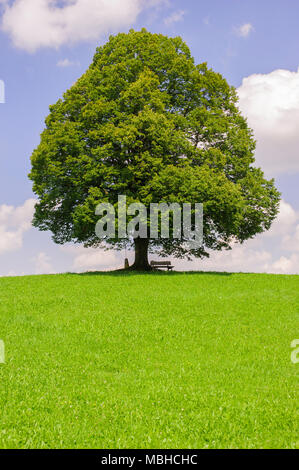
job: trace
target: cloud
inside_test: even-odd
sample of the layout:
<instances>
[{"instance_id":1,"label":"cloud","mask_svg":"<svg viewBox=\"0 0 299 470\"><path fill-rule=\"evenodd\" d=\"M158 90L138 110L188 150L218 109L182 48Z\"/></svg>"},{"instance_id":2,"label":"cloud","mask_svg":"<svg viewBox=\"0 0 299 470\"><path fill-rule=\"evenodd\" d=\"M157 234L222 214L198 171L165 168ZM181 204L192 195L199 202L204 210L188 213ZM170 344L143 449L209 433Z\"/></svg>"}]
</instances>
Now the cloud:
<instances>
[{"instance_id":1,"label":"cloud","mask_svg":"<svg viewBox=\"0 0 299 470\"><path fill-rule=\"evenodd\" d=\"M283 200L281 200L280 204L279 213L277 217L273 223L269 231L265 232L264 237L284 237L288 234L290 234L294 231L296 223L299 222L299 215L290 204Z\"/></svg>"},{"instance_id":2,"label":"cloud","mask_svg":"<svg viewBox=\"0 0 299 470\"><path fill-rule=\"evenodd\" d=\"M252 31L254 31L253 25L251 23L247 23L235 28L235 33L239 36L245 38L249 36Z\"/></svg>"},{"instance_id":3,"label":"cloud","mask_svg":"<svg viewBox=\"0 0 299 470\"><path fill-rule=\"evenodd\" d=\"M3 269L3 275L21 275L25 273L45 274L58 272L53 267L54 261L60 265L59 270L76 272L113 270L123 267L124 263L125 253L114 250L105 251L98 248L94 249L72 244L54 248L53 244L43 246L41 250L42 237L35 255L29 259L26 258L26 252L36 248L36 240L27 237L26 246L23 246L23 234L31 228L31 220L35 201L31 199L19 207L0 205L0 254L7 254L9 260L11 259L11 252L22 249L21 254L18 258L21 262L14 265L9 261L7 269ZM209 259L190 261L172 259L176 270L192 270L242 272L258 272L292 274L299 274L299 214L287 201L281 201L279 216L268 232L259 235L241 245L236 243L231 251L212 252ZM126 255L132 264L134 256L133 251L128 251ZM47 252L51 247L52 253L52 259L48 256ZM150 259L157 259L157 255L150 255Z\"/></svg>"},{"instance_id":4,"label":"cloud","mask_svg":"<svg viewBox=\"0 0 299 470\"><path fill-rule=\"evenodd\" d=\"M53 268L51 262L51 258L44 252L40 252L33 260L35 264L35 274L52 274L54 273Z\"/></svg>"},{"instance_id":5,"label":"cloud","mask_svg":"<svg viewBox=\"0 0 299 470\"><path fill-rule=\"evenodd\" d=\"M295 231L291 234L287 234L283 239L283 248L287 251L295 251L299 252L299 224L298 224L295 229Z\"/></svg>"},{"instance_id":6,"label":"cloud","mask_svg":"<svg viewBox=\"0 0 299 470\"><path fill-rule=\"evenodd\" d=\"M185 11L183 10L178 10L174 12L166 18L164 20L164 24L167 26L169 26L180 21L182 21L185 14Z\"/></svg>"},{"instance_id":7,"label":"cloud","mask_svg":"<svg viewBox=\"0 0 299 470\"><path fill-rule=\"evenodd\" d=\"M248 119L249 126L254 130L255 137L257 140L257 148L256 155L258 164L270 175L275 176L276 174L298 172L299 170L299 155L298 151L299 145L299 69L295 72L287 70L276 70L268 74L255 74L243 79L242 85L238 89L239 100L239 105L242 112Z\"/></svg>"},{"instance_id":8,"label":"cloud","mask_svg":"<svg viewBox=\"0 0 299 470\"><path fill-rule=\"evenodd\" d=\"M21 206L17 207L5 205L0 205L0 255L9 252L20 250L23 245L23 239L24 233L28 231L31 227L31 221L33 216L35 201L34 199L29 199Z\"/></svg>"},{"instance_id":9,"label":"cloud","mask_svg":"<svg viewBox=\"0 0 299 470\"><path fill-rule=\"evenodd\" d=\"M17 272L13 270L11 270L6 273L8 274L5 274L5 277L11 277L24 276L27 274L23 271L24 272ZM1 273L0 276L0 277L4 277Z\"/></svg>"},{"instance_id":10,"label":"cloud","mask_svg":"<svg viewBox=\"0 0 299 470\"><path fill-rule=\"evenodd\" d=\"M266 273L299 274L299 255L295 253L299 250L299 215L290 204L283 200L280 204L280 210L277 218L269 231L259 235L241 245L236 243L230 251L212 252L209 259L189 261L176 259L172 260L176 270L194 270L240 272L255 272ZM75 272L103 270L112 270L123 267L125 252L106 251L74 245L68 245L60 248L73 257L72 268ZM132 264L134 256L131 250L126 254ZM150 259L157 259L157 255L150 255Z\"/></svg>"},{"instance_id":11,"label":"cloud","mask_svg":"<svg viewBox=\"0 0 299 470\"><path fill-rule=\"evenodd\" d=\"M123 267L123 262L119 252L111 250L107 251L97 248L85 248L81 246L72 245L68 245L61 248L61 250L74 256L73 257L72 269L77 272L86 271L111 270Z\"/></svg>"},{"instance_id":12,"label":"cloud","mask_svg":"<svg viewBox=\"0 0 299 470\"><path fill-rule=\"evenodd\" d=\"M73 66L78 66L81 64L77 61L72 61L67 58L66 59L62 59L57 62L57 66L63 68L65 68Z\"/></svg>"},{"instance_id":13,"label":"cloud","mask_svg":"<svg viewBox=\"0 0 299 470\"><path fill-rule=\"evenodd\" d=\"M274 264L273 262L273 269L276 273L287 274L293 273L295 274L299 274L299 257L297 254L293 254L288 258L284 256L280 257Z\"/></svg>"},{"instance_id":14,"label":"cloud","mask_svg":"<svg viewBox=\"0 0 299 470\"><path fill-rule=\"evenodd\" d=\"M259 235L241 245L236 243L230 251L213 252L209 259L201 260L196 260L191 263L184 261L173 260L176 269L183 270L225 271L230 272L253 272L285 274L299 274L299 232L299 214L286 201L281 201L279 215L269 231Z\"/></svg>"},{"instance_id":15,"label":"cloud","mask_svg":"<svg viewBox=\"0 0 299 470\"><path fill-rule=\"evenodd\" d=\"M10 37L14 45L29 52L34 52L41 47L50 47L57 48L64 44L70 44L82 41L86 41L99 39L102 35L128 27L134 23L139 15L144 9L159 5L164 0L45 0L15 0L10 4L6 4L2 19L2 28Z\"/></svg>"}]
</instances>

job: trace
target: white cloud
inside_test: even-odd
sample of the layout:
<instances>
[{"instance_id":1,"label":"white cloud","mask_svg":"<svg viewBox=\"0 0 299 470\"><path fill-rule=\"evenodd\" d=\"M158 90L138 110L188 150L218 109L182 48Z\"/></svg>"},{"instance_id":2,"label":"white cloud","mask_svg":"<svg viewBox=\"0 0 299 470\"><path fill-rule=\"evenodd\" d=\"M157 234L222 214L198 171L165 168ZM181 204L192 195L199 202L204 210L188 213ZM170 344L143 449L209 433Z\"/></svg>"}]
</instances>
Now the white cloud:
<instances>
[{"instance_id":1,"label":"white cloud","mask_svg":"<svg viewBox=\"0 0 299 470\"><path fill-rule=\"evenodd\" d=\"M285 251L299 252L299 223L296 225L295 229L286 234L283 238L282 242L282 246ZM299 222L299 217L298 218L297 222Z\"/></svg>"},{"instance_id":2,"label":"white cloud","mask_svg":"<svg viewBox=\"0 0 299 470\"><path fill-rule=\"evenodd\" d=\"M62 59L57 62L57 66L63 68L71 67L73 66L77 66L81 64L77 61L72 61L67 58L64 59Z\"/></svg>"},{"instance_id":3,"label":"white cloud","mask_svg":"<svg viewBox=\"0 0 299 470\"><path fill-rule=\"evenodd\" d=\"M10 270L6 275L5 273L5 277L10 277L24 276L27 274L23 271L24 272L17 272L13 270ZM0 275L0 277L4 277L3 275Z\"/></svg>"},{"instance_id":4,"label":"white cloud","mask_svg":"<svg viewBox=\"0 0 299 470\"><path fill-rule=\"evenodd\" d=\"M116 269L123 266L119 252L113 250L105 251L103 249L95 248L84 248L83 246L73 245L69 245L61 248L61 250L74 256L73 261L72 268L77 272L86 271L107 270L111 270Z\"/></svg>"},{"instance_id":5,"label":"white cloud","mask_svg":"<svg viewBox=\"0 0 299 470\"><path fill-rule=\"evenodd\" d=\"M236 243L230 251L213 252L209 259L200 260L196 260L191 263L184 261L172 260L177 270L200 270L238 272L258 272L284 274L299 274L299 255L295 252L299 250L299 214L286 201L281 201L279 215L269 231L259 235L241 245Z\"/></svg>"},{"instance_id":6,"label":"white cloud","mask_svg":"<svg viewBox=\"0 0 299 470\"><path fill-rule=\"evenodd\" d=\"M288 274L292 273L297 274L299 274L299 256L296 254L292 254L289 258L282 256L274 263L273 264L273 269L275 273Z\"/></svg>"},{"instance_id":7,"label":"white cloud","mask_svg":"<svg viewBox=\"0 0 299 470\"><path fill-rule=\"evenodd\" d=\"M40 252L33 260L35 264L35 274L52 274L54 273L53 268L51 262L51 258L44 252Z\"/></svg>"},{"instance_id":8,"label":"white cloud","mask_svg":"<svg viewBox=\"0 0 299 470\"><path fill-rule=\"evenodd\" d=\"M290 204L283 200L281 200L280 204L279 213L277 217L273 223L270 230L266 232L263 236L270 237L278 237L276 236L284 237L288 234L293 233L296 224L299 220L299 215Z\"/></svg>"},{"instance_id":9,"label":"white cloud","mask_svg":"<svg viewBox=\"0 0 299 470\"><path fill-rule=\"evenodd\" d=\"M4 205L0 206L0 254L8 253L9 261L11 256L10 252L23 249L18 257L21 262L14 265L10 261L5 271L0 274L19 275L26 273L44 274L57 272L53 267L54 261L59 263L59 271L72 271L76 272L113 270L124 266L125 253L114 250L105 251L100 249L86 248L82 246L69 244L55 249L53 245L44 245L38 244L35 257L26 258L26 251L32 243L30 239L26 241L26 246L23 247L23 237L25 232L30 229L35 200L30 199L21 206L17 207ZM279 215L269 231L254 238L241 245L236 244L231 251L215 252L211 253L210 259L198 260L191 262L173 259L173 263L176 270L195 270L241 272L260 272L290 274L299 274L299 215L290 204L282 200ZM132 264L134 256L131 250L126 254ZM51 246L51 258L46 254ZM150 259L156 259L157 255L150 255Z\"/></svg>"},{"instance_id":10,"label":"white cloud","mask_svg":"<svg viewBox=\"0 0 299 470\"><path fill-rule=\"evenodd\" d=\"M245 38L249 36L252 31L254 31L253 25L251 23L247 23L242 25L237 28L235 28L235 31L238 36L243 37Z\"/></svg>"},{"instance_id":11,"label":"white cloud","mask_svg":"<svg viewBox=\"0 0 299 470\"><path fill-rule=\"evenodd\" d=\"M29 52L33 52L42 47L52 47L57 48L65 44L98 39L104 34L117 31L122 28L126 28L134 24L138 16L144 9L158 5L164 0L47 0L14 0L11 4L6 6L2 19L2 28L11 38L14 45Z\"/></svg>"},{"instance_id":12,"label":"white cloud","mask_svg":"<svg viewBox=\"0 0 299 470\"><path fill-rule=\"evenodd\" d=\"M255 74L245 78L238 90L240 101L239 105L242 112L248 119L249 126L254 130L255 137L257 140L257 148L256 155L258 164L265 170L267 174L274 176L281 173L290 173L299 171L299 131L299 68L297 72L292 72L288 70L276 70L268 74Z\"/></svg>"},{"instance_id":13,"label":"white cloud","mask_svg":"<svg viewBox=\"0 0 299 470\"><path fill-rule=\"evenodd\" d=\"M5 205L0 205L0 255L9 252L16 251L22 248L23 244L23 234L31 228L31 221L33 216L35 201L34 199L29 199L21 206L17 207Z\"/></svg>"},{"instance_id":14,"label":"white cloud","mask_svg":"<svg viewBox=\"0 0 299 470\"><path fill-rule=\"evenodd\" d=\"M166 18L164 20L164 24L167 26L169 26L180 21L182 21L185 14L185 11L183 10L178 10L174 12Z\"/></svg>"},{"instance_id":15,"label":"white cloud","mask_svg":"<svg viewBox=\"0 0 299 470\"><path fill-rule=\"evenodd\" d=\"M275 251L271 246L268 250L266 246L257 249L258 244L253 241L249 241L241 245L235 245L231 251L216 252L212 253L210 259L200 260L196 260L191 263L184 261L172 260L176 270L195 270L226 272L254 272L258 273L289 274L299 274L299 256L294 253L289 256L284 255L277 258Z\"/></svg>"},{"instance_id":16,"label":"white cloud","mask_svg":"<svg viewBox=\"0 0 299 470\"><path fill-rule=\"evenodd\" d=\"M115 263L117 262L116 258L116 254L112 252L95 252L93 249L93 252L84 253L79 255L75 257L74 261L73 266L75 270L91 270L104 268L109 269L113 269L113 265L115 268Z\"/></svg>"}]
</instances>

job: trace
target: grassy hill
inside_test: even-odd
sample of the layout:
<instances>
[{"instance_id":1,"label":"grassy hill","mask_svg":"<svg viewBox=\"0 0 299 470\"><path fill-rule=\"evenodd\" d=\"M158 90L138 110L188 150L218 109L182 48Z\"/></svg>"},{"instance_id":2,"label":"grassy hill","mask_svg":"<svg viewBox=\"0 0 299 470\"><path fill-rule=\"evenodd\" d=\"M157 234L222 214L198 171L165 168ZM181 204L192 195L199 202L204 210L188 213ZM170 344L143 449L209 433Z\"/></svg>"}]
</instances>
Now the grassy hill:
<instances>
[{"instance_id":1,"label":"grassy hill","mask_svg":"<svg viewBox=\"0 0 299 470\"><path fill-rule=\"evenodd\" d=\"M0 364L0 448L94 447L99 448L199 448L231 447L252 448L260 447L298 448L298 381L299 365L290 361L290 342L299 336L299 276L210 273L170 273L142 274L107 273L101 274L39 276L0 279L0 338L6 342L6 364Z\"/></svg>"}]
</instances>

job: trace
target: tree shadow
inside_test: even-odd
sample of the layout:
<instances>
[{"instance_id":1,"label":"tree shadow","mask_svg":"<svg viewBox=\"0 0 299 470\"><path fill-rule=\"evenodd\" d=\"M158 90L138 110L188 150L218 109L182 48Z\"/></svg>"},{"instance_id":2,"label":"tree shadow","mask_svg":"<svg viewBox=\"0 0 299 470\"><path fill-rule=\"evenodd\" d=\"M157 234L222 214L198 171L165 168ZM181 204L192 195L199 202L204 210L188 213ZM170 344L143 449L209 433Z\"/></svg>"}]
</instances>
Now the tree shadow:
<instances>
[{"instance_id":1,"label":"tree shadow","mask_svg":"<svg viewBox=\"0 0 299 470\"><path fill-rule=\"evenodd\" d=\"M161 270L145 271L136 271L121 269L117 270L109 271L90 271L82 273L67 273L67 274L79 276L103 276L124 277L128 277L144 275L153 276L171 276L192 275L207 276L205 275L227 276L231 276L235 273L228 272L206 271L165 271Z\"/></svg>"}]
</instances>

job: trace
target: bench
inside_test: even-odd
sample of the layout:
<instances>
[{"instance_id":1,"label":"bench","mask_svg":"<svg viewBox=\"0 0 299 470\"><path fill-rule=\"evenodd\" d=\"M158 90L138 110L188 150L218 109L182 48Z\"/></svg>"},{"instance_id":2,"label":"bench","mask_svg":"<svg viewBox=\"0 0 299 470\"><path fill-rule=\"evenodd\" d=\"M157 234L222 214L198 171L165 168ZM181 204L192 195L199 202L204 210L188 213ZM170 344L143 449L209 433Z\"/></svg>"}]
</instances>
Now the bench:
<instances>
[{"instance_id":1,"label":"bench","mask_svg":"<svg viewBox=\"0 0 299 470\"><path fill-rule=\"evenodd\" d=\"M153 269L157 269L162 268L169 270L168 271L173 269L175 267L173 266L172 266L170 261L151 261L150 264Z\"/></svg>"}]
</instances>

